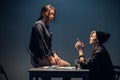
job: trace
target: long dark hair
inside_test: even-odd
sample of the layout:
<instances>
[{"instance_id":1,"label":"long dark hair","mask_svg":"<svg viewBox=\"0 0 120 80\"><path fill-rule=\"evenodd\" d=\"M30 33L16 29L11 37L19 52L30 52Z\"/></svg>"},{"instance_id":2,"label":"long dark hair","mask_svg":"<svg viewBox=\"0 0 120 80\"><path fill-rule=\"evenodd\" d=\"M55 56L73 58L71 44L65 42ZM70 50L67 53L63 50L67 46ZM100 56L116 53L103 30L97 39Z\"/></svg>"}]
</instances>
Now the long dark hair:
<instances>
[{"instance_id":1,"label":"long dark hair","mask_svg":"<svg viewBox=\"0 0 120 80\"><path fill-rule=\"evenodd\" d=\"M54 7L51 5L49 4L44 6L43 7L40 13L40 17L37 19L39 20L43 18L42 12L45 13L47 11L51 10L51 9L55 11L56 14L56 11Z\"/></svg>"}]
</instances>

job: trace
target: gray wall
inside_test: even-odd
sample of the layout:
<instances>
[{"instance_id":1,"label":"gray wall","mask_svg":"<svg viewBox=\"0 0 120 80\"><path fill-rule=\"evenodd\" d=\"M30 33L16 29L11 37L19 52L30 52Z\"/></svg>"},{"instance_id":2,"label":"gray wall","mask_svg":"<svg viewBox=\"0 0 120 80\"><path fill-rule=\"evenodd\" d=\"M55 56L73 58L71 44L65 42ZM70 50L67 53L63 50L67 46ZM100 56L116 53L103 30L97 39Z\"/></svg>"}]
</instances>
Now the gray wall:
<instances>
[{"instance_id":1,"label":"gray wall","mask_svg":"<svg viewBox=\"0 0 120 80\"><path fill-rule=\"evenodd\" d=\"M119 0L0 0L0 64L4 67L9 79L10 80L28 80L28 70L32 67L30 63L30 58L29 54L26 50L29 44L30 35L32 26L39 16L39 13L43 5L47 4L51 4L54 5L57 11L56 17L55 21L51 24L50 23L51 29L53 33L53 46L56 51L57 51L59 56L64 59L71 63L74 67L74 61L77 57L77 52L74 46L77 37L78 37L83 41L85 42L85 56L87 57L90 55L92 47L89 44L89 35L92 30L99 30L111 33L111 35L112 35L110 39L105 45L109 52L112 60L113 64L118 65L120 65L119 60L120 62L120 49L118 48L120 44L119 40L120 40L120 11L120 4Z\"/></svg>"}]
</instances>

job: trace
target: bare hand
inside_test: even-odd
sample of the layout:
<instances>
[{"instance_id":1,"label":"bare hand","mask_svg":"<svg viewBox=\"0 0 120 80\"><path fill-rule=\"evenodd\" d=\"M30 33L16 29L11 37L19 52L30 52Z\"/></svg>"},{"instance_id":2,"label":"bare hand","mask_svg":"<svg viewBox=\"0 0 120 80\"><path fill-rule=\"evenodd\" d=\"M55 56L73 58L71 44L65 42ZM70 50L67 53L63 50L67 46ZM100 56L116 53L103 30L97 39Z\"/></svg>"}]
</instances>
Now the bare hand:
<instances>
[{"instance_id":1,"label":"bare hand","mask_svg":"<svg viewBox=\"0 0 120 80\"><path fill-rule=\"evenodd\" d=\"M51 65L56 65L56 62L53 56L48 56L48 58L50 62Z\"/></svg>"},{"instance_id":2,"label":"bare hand","mask_svg":"<svg viewBox=\"0 0 120 80\"><path fill-rule=\"evenodd\" d=\"M78 38L77 41L75 45L75 48L78 50L83 50L84 46L84 44L85 43L81 42Z\"/></svg>"},{"instance_id":3,"label":"bare hand","mask_svg":"<svg viewBox=\"0 0 120 80\"><path fill-rule=\"evenodd\" d=\"M55 60L57 66L59 64L61 59L60 59L56 53L53 53L53 56Z\"/></svg>"}]
</instances>

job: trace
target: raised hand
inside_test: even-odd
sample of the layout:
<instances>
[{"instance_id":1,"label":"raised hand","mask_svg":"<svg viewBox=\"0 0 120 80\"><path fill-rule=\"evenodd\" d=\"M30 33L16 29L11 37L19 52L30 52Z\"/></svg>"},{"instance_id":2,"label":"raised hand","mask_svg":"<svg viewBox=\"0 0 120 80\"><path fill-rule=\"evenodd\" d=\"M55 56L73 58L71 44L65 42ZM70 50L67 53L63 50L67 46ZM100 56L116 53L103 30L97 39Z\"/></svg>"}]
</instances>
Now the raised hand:
<instances>
[{"instance_id":1,"label":"raised hand","mask_svg":"<svg viewBox=\"0 0 120 80\"><path fill-rule=\"evenodd\" d=\"M76 41L75 48L78 50L82 50L84 47L84 43L79 40L79 38L77 38L77 43Z\"/></svg>"}]
</instances>

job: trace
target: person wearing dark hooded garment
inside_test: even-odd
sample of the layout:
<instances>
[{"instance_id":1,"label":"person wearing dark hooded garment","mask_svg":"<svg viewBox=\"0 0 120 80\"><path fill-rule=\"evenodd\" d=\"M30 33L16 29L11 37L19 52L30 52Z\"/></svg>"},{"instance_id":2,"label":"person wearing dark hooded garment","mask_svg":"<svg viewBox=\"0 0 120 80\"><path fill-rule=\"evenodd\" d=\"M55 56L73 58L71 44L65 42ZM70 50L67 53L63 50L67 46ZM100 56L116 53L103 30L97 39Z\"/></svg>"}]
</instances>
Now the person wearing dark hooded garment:
<instances>
[{"instance_id":1,"label":"person wearing dark hooded garment","mask_svg":"<svg viewBox=\"0 0 120 80\"><path fill-rule=\"evenodd\" d=\"M100 31L93 31L90 33L89 44L93 46L93 50L91 56L87 59L85 58L83 48L84 50L84 43L79 40L78 39L75 45L75 47L78 51L78 53L79 59L80 67L84 69L89 69L90 71L89 76L89 80L114 80L114 73L113 66L110 56L108 52L104 46L103 44L109 39L111 35L108 33Z\"/></svg>"}]
</instances>

